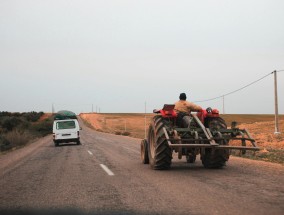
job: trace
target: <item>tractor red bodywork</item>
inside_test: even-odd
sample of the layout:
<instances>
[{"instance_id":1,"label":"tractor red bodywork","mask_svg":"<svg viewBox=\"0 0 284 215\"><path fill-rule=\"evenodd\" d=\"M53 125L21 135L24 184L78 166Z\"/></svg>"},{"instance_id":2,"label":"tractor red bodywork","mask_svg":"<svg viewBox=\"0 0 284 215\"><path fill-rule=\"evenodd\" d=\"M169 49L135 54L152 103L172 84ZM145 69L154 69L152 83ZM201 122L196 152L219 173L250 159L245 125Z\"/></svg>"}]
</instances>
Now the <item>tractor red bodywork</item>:
<instances>
[{"instance_id":1,"label":"tractor red bodywork","mask_svg":"<svg viewBox=\"0 0 284 215\"><path fill-rule=\"evenodd\" d=\"M210 111L203 109L201 111L197 113L197 117L199 118L202 123L204 123L205 119L205 118L209 117L211 118L215 117L219 117L220 115L219 116L219 111L216 109L210 110Z\"/></svg>"},{"instance_id":2,"label":"tractor red bodywork","mask_svg":"<svg viewBox=\"0 0 284 215\"><path fill-rule=\"evenodd\" d=\"M164 105L163 109L162 109L158 111L162 116L164 118L176 118L177 116L177 114L175 110L174 109L174 105Z\"/></svg>"},{"instance_id":3,"label":"tractor red bodywork","mask_svg":"<svg viewBox=\"0 0 284 215\"><path fill-rule=\"evenodd\" d=\"M169 105L165 104L163 108L164 109L162 109L158 111L154 111L155 113L159 113L161 114L163 118L170 118L174 119L177 118L177 113L174 109L174 105ZM210 109L203 109L197 113L197 117L199 118L202 123L204 123L205 119L205 118L210 117L219 117L219 111L217 109L213 109L213 111L210 107Z\"/></svg>"}]
</instances>

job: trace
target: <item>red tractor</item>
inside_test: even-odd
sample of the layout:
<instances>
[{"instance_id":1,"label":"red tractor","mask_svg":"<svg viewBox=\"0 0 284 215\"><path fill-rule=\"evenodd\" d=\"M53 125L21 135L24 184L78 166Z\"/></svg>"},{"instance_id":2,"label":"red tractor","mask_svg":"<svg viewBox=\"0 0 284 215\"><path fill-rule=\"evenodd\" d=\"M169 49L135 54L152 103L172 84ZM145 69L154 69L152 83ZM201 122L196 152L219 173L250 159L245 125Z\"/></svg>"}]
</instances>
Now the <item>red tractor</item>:
<instances>
[{"instance_id":1,"label":"red tractor","mask_svg":"<svg viewBox=\"0 0 284 215\"><path fill-rule=\"evenodd\" d=\"M144 164L150 164L151 168L157 170L169 169L171 165L173 152L178 153L178 158L180 159L185 156L188 163L194 163L198 154L200 154L200 157L205 168L222 168L228 160L230 155L231 150L235 149L240 150L243 154L247 150L259 150L254 139L250 135L246 129L242 129L236 128L236 122L232 123L231 128L228 129L225 121L221 118L217 109L208 108L199 112L196 114L191 114L191 121L185 126L182 122L181 124L177 114L174 110L174 105L164 105L163 110L155 110L153 111L159 115L153 117L151 124L149 126L147 139L143 139L141 142L141 159ZM241 146L233 146L229 145L230 140L236 140L240 142ZM251 143L251 147L246 145L247 141Z\"/></svg>"}]
</instances>

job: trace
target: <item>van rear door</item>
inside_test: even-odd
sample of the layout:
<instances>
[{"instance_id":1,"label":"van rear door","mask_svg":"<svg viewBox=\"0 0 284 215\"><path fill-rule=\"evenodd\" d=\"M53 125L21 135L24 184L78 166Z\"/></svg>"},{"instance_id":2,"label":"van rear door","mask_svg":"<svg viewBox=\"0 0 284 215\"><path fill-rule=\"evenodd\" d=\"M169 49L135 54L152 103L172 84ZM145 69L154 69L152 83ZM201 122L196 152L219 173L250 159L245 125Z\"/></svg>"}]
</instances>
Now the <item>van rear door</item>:
<instances>
[{"instance_id":1,"label":"van rear door","mask_svg":"<svg viewBox=\"0 0 284 215\"><path fill-rule=\"evenodd\" d=\"M73 139L78 138L78 134L79 128L78 124L76 120L58 120L57 122L56 120L54 127L55 125L55 139Z\"/></svg>"}]
</instances>

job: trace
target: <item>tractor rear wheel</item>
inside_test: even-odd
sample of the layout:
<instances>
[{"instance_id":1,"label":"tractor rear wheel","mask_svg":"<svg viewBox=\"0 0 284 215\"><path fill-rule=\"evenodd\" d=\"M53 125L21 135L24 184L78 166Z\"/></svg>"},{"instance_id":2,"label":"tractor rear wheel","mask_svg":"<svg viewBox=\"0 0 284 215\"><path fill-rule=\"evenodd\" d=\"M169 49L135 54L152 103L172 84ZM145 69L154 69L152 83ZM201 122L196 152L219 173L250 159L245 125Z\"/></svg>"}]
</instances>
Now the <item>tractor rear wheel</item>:
<instances>
[{"instance_id":1,"label":"tractor rear wheel","mask_svg":"<svg viewBox=\"0 0 284 215\"><path fill-rule=\"evenodd\" d=\"M143 139L141 142L141 160L143 164L149 164L148 149L148 144L146 139Z\"/></svg>"},{"instance_id":2,"label":"tractor rear wheel","mask_svg":"<svg viewBox=\"0 0 284 215\"><path fill-rule=\"evenodd\" d=\"M152 122L149 127L148 134L148 152L149 162L152 169L159 170L169 169L171 165L172 155L172 151L168 144L165 134L163 130L165 126L163 119L161 116L155 116L152 121Z\"/></svg>"},{"instance_id":3,"label":"tractor rear wheel","mask_svg":"<svg viewBox=\"0 0 284 215\"><path fill-rule=\"evenodd\" d=\"M205 149L205 153L201 156L202 162L205 168L221 168L225 165L229 158L229 150L227 149ZM208 118L205 123L205 125L207 128L219 130L217 129L226 129L227 127L226 123L225 122L222 118L218 117L214 117L216 118ZM228 145L228 141L227 141L220 140L215 142L221 145Z\"/></svg>"}]
</instances>

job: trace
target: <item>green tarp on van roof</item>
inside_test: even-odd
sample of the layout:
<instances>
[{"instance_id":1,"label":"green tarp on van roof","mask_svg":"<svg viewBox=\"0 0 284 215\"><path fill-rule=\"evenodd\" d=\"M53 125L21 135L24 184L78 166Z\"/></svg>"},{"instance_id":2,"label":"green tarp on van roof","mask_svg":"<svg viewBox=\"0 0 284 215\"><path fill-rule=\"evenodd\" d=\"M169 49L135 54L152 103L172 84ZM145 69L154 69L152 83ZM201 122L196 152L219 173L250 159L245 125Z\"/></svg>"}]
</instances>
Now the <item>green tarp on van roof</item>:
<instances>
[{"instance_id":1,"label":"green tarp on van roof","mask_svg":"<svg viewBox=\"0 0 284 215\"><path fill-rule=\"evenodd\" d=\"M77 117L75 113L71 111L66 110L62 110L60 111L59 111L55 114L54 119L57 120L72 119L77 119Z\"/></svg>"}]
</instances>

